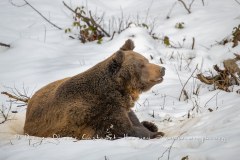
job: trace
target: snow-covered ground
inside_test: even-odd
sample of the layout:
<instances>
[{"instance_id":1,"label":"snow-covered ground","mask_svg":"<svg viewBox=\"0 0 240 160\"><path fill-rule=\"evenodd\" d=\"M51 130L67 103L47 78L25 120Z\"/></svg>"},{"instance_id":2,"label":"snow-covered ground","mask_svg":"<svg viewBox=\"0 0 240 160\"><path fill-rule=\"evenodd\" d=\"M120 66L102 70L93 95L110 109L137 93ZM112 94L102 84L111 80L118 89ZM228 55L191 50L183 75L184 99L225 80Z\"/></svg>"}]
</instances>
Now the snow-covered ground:
<instances>
[{"instance_id":1,"label":"snow-covered ground","mask_svg":"<svg viewBox=\"0 0 240 160\"><path fill-rule=\"evenodd\" d=\"M222 60L234 57L233 53L240 53L240 45L234 48L231 43L224 45L216 45L216 41L220 41L231 34L234 27L240 25L240 5L234 0L204 0L205 5L199 0L194 1L191 9L192 13L188 14L183 5L175 0L154 0L150 1L142 0L96 0L84 1L78 0L64 1L73 8L80 5L84 5L94 12L100 15L104 12L106 26L109 19L117 19L123 15L126 19L130 16L134 21L138 16L141 21L151 25L155 23L154 31L158 37L168 36L177 46L185 38L185 42L182 48L176 49L166 47L161 40L153 40L145 28L133 26L118 35L114 35L114 40L104 39L100 45L95 42L82 44L77 40L70 39L64 32L53 27L28 6L19 7L13 6L10 2L19 5L25 4L23 0L0 0L0 42L10 43L11 48L0 47L0 91L6 91L8 87L15 87L22 91L24 86L28 90L30 95L46 84L59 79L77 74L89 68L112 54L123 44L126 39L131 38L135 43L135 50L145 56L151 61L166 67L166 74L164 82L155 86L147 93L143 93L133 109L140 120L148 120L157 124L160 130L166 133L165 137L160 139L144 140L130 137L112 141L104 140L87 140L77 141L71 138L44 138L24 136L23 129L26 107L13 107L12 110L19 112L10 116L11 120L0 125L0 160L52 159L115 160L133 159L140 160L174 159L178 160L187 157L192 160L211 160L240 159L240 137L240 95L235 92L240 86L234 86L233 91L229 93L219 90L211 91L212 87L204 84L191 77L186 86L186 90L190 96L190 100L178 100L183 84L188 80L197 65L201 72L210 71L215 63L222 67ZM29 3L35 7L52 22L65 29L72 25L72 13L58 0L29 0ZM1 95L0 102L5 106L9 105L6 98ZM184 29L176 29L174 24L184 22ZM197 84L201 84L199 95L193 95L193 91L196 90ZM191 48L193 36L196 41L193 51ZM173 5L174 6L169 19L165 19ZM185 0L187 5L192 1ZM186 117L190 109L190 117ZM159 63L162 58L163 64ZM213 109L211 113L208 108ZM191 64L188 59L192 59ZM191 111L195 105L195 109Z\"/></svg>"}]
</instances>

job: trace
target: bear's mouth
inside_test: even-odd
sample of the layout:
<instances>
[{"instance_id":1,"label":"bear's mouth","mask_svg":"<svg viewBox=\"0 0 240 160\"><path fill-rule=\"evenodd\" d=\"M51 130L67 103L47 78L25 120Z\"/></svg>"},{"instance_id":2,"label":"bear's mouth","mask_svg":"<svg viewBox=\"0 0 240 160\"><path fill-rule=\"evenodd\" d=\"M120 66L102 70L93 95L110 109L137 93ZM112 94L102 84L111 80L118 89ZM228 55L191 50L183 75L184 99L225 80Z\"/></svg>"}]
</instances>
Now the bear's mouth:
<instances>
[{"instance_id":1,"label":"bear's mouth","mask_svg":"<svg viewBox=\"0 0 240 160\"><path fill-rule=\"evenodd\" d=\"M161 77L159 78L154 80L150 80L150 82L155 83L161 83L163 81L163 77Z\"/></svg>"}]
</instances>

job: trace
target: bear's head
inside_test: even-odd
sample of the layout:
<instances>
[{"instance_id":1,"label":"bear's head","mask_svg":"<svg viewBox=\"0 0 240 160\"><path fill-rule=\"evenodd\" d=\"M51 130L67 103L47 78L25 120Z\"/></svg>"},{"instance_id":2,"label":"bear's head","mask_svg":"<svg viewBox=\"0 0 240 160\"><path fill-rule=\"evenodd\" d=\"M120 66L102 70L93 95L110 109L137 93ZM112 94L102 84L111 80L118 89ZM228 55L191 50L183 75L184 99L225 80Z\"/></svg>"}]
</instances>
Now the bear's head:
<instances>
[{"instance_id":1,"label":"bear's head","mask_svg":"<svg viewBox=\"0 0 240 160\"><path fill-rule=\"evenodd\" d=\"M162 82L163 81L163 77L165 74L165 68L155 64L149 63L149 60L140 54L133 51L134 47L134 44L132 40L127 40L124 45L120 48L120 50L115 53L110 57L111 59L109 65L109 72L111 73L113 78L115 79L119 86L119 88L123 88L124 91L128 92L134 101L138 100L138 95L143 92L148 90L155 85Z\"/></svg>"}]
</instances>

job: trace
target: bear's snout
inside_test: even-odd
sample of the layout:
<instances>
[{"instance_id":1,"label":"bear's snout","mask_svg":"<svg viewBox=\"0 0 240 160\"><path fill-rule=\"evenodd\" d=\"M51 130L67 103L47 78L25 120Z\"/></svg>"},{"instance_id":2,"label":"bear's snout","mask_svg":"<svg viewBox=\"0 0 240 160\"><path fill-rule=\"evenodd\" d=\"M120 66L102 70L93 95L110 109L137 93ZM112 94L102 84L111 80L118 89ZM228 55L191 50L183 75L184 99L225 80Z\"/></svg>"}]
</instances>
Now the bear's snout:
<instances>
[{"instance_id":1,"label":"bear's snout","mask_svg":"<svg viewBox=\"0 0 240 160\"><path fill-rule=\"evenodd\" d=\"M165 75L165 69L166 71L165 67L161 67L160 72L162 77L163 76Z\"/></svg>"}]
</instances>

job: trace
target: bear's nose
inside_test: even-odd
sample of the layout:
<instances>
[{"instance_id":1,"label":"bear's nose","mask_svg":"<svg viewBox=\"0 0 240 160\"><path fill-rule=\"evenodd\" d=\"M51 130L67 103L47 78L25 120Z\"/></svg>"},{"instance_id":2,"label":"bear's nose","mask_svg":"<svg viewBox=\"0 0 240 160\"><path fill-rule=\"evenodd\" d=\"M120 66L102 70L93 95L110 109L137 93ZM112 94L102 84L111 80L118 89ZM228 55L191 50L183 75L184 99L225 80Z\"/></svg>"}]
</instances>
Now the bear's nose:
<instances>
[{"instance_id":1,"label":"bear's nose","mask_svg":"<svg viewBox=\"0 0 240 160\"><path fill-rule=\"evenodd\" d=\"M161 75L164 76L165 74L165 67L161 67Z\"/></svg>"}]
</instances>

